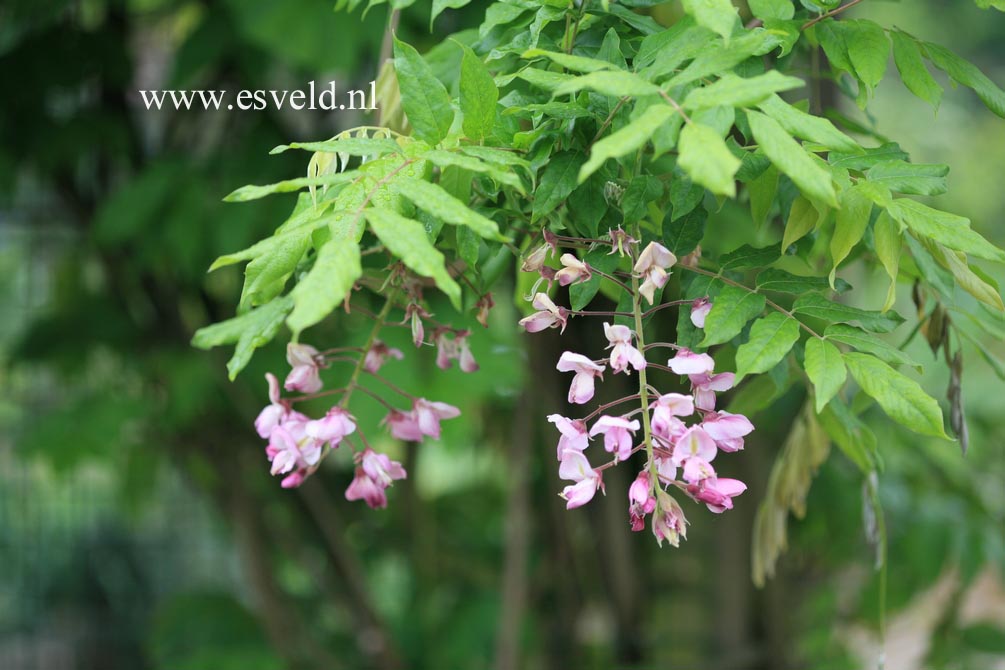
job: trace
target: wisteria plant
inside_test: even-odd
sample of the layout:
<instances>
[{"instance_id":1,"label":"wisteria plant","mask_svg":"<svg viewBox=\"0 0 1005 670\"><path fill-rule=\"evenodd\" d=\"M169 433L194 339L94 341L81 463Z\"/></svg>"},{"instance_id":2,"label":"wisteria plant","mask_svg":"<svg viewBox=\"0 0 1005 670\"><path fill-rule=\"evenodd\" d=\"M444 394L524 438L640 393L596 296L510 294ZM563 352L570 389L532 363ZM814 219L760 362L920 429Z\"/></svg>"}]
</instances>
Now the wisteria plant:
<instances>
[{"instance_id":1,"label":"wisteria plant","mask_svg":"<svg viewBox=\"0 0 1005 670\"><path fill-rule=\"evenodd\" d=\"M654 0L500 0L487 4L481 26L455 35L422 55L392 33L409 0L391 1L387 59L378 78L379 119L331 138L276 147L308 152L307 176L233 191L228 200L244 201L299 190L296 208L272 236L217 261L212 268L247 262L238 316L198 331L195 346L237 345L228 372L237 376L257 348L289 329L285 397L276 376L268 375L269 403L254 424L283 487L297 487L338 447L351 449L356 469L345 497L383 508L392 482L407 476L402 465L373 450L352 410L357 399L386 406L385 430L407 443L440 436L440 422L458 416L458 408L414 395L380 375L382 367L434 345L437 366L477 372L468 339L478 336L443 319L444 312L473 313L484 326L496 301L513 298L526 315L518 324L530 334L583 324L609 343L605 351L564 349L553 368L569 382L568 411L539 417L556 428L558 476L570 483L560 493L568 509L588 504L604 486L604 472L622 464L638 472L630 488L625 524L676 546L685 535L687 498L718 514L732 508L746 484L717 474L721 456L739 451L755 426L748 418L796 386L804 386L806 401L774 467L754 528L754 580L770 575L784 543L789 511L801 514L809 480L833 443L861 469L882 563L883 536L875 486L880 460L876 438L859 416L874 402L894 421L922 435L968 442L960 389L963 341L1002 331L1005 319L998 285L974 260L1004 262L1005 254L970 227L969 220L916 199L946 193L948 166L917 163L860 116L839 112L832 100L845 96L864 111L893 59L903 85L937 110L944 90L933 70L974 91L992 112L1005 118L1005 91L953 52L909 33L843 14L857 3L820 0L683 0L682 8ZM902 349L919 332L951 370L948 427L938 402L910 375L917 365ZM361 347L329 346L310 336L311 327L341 311L368 316L373 326ZM878 267L889 280L884 295L859 294L846 280L851 267ZM618 375L628 376L632 392L591 408L597 386ZM383 330L409 327L416 350L409 354L384 343ZM334 403L326 415L312 418L294 409L299 401L324 396ZM433 0L433 22L443 10L467 5L469 0ZM910 323L893 309L914 303Z\"/></svg>"}]
</instances>

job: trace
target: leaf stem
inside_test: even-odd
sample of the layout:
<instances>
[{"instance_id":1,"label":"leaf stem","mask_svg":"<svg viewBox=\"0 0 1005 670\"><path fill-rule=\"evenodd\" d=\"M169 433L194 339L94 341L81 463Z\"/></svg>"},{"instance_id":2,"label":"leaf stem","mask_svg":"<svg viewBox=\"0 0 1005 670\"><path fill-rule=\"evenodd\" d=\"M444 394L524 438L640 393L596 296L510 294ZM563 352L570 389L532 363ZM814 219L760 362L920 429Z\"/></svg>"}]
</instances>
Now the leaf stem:
<instances>
[{"instance_id":1,"label":"leaf stem","mask_svg":"<svg viewBox=\"0 0 1005 670\"><path fill-rule=\"evenodd\" d=\"M814 18L802 25L800 30L805 30L823 20L834 16L862 2L862 0L851 0L848 3L818 16Z\"/></svg>"}]
</instances>

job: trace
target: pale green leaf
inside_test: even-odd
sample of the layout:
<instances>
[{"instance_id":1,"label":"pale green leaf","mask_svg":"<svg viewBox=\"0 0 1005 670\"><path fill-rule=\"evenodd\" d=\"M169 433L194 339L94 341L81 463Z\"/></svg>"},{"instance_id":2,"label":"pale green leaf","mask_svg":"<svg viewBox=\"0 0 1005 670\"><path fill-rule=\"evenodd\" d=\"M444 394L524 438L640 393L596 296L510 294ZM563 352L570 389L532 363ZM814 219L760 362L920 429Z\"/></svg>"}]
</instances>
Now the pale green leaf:
<instances>
[{"instance_id":1,"label":"pale green leaf","mask_svg":"<svg viewBox=\"0 0 1005 670\"><path fill-rule=\"evenodd\" d=\"M765 222L774 202L778 189L779 172L772 164L759 176L747 184L750 201L751 216L755 227L761 227Z\"/></svg>"},{"instance_id":2,"label":"pale green leaf","mask_svg":"<svg viewBox=\"0 0 1005 670\"><path fill-rule=\"evenodd\" d=\"M845 323L856 322L864 329L874 332L889 332L904 322L904 318L892 311L886 313L864 310L832 301L816 293L811 293L802 296L795 301L792 308L793 313L804 314L808 316L821 319L830 323Z\"/></svg>"},{"instance_id":3,"label":"pale green leaf","mask_svg":"<svg viewBox=\"0 0 1005 670\"><path fill-rule=\"evenodd\" d=\"M956 82L972 89L990 110L999 116L1005 118L1005 92L980 71L976 66L960 57L948 49L936 44L925 42L924 48L928 56L937 67L945 72Z\"/></svg>"},{"instance_id":4,"label":"pale green leaf","mask_svg":"<svg viewBox=\"0 0 1005 670\"><path fill-rule=\"evenodd\" d=\"M714 193L732 198L736 195L735 175L742 162L733 155L719 134L709 127L695 123L688 123L681 131L679 142L679 156L678 165L685 170L694 182L707 188Z\"/></svg>"},{"instance_id":5,"label":"pale green leaf","mask_svg":"<svg viewBox=\"0 0 1005 670\"><path fill-rule=\"evenodd\" d=\"M851 346L858 350L872 354L892 365L908 365L921 371L921 366L906 354L881 338L856 327L840 323L836 323L827 327L824 333L825 338Z\"/></svg>"},{"instance_id":6,"label":"pale green leaf","mask_svg":"<svg viewBox=\"0 0 1005 670\"><path fill-rule=\"evenodd\" d=\"M946 193L949 189L946 177L949 171L949 166L942 164L918 164L901 161L885 161L877 164L868 170L866 177L870 182L880 184L891 191L900 193L932 196Z\"/></svg>"},{"instance_id":7,"label":"pale green leaf","mask_svg":"<svg viewBox=\"0 0 1005 670\"><path fill-rule=\"evenodd\" d=\"M359 177L359 173L355 171L346 171L346 172L326 174L321 176L297 178L286 180L268 185L249 185L238 188L223 199L227 202L242 202L261 198L274 193L282 193L298 191L305 188L323 186L329 186L349 182Z\"/></svg>"},{"instance_id":8,"label":"pale green leaf","mask_svg":"<svg viewBox=\"0 0 1005 670\"><path fill-rule=\"evenodd\" d=\"M830 173L823 167L812 159L799 143L790 136L776 120L759 112L749 111L747 116L753 134L761 149L778 169L789 177L804 194L811 199L833 206L837 205L835 193Z\"/></svg>"},{"instance_id":9,"label":"pale green leaf","mask_svg":"<svg viewBox=\"0 0 1005 670\"><path fill-rule=\"evenodd\" d=\"M748 4L754 16L762 20L768 20L772 19L783 20L789 20L793 18L795 9L792 0L749 0Z\"/></svg>"},{"instance_id":10,"label":"pale green leaf","mask_svg":"<svg viewBox=\"0 0 1005 670\"><path fill-rule=\"evenodd\" d=\"M465 134L469 139L479 141L491 134L495 123L499 91L491 75L482 60L468 47L464 45L461 63L460 85L460 105L463 116L462 127Z\"/></svg>"},{"instance_id":11,"label":"pale green leaf","mask_svg":"<svg viewBox=\"0 0 1005 670\"><path fill-rule=\"evenodd\" d=\"M845 353L844 359L849 371L866 394L875 399L887 414L893 419L916 433L949 439L944 430L942 411L937 402L926 393L917 382L903 375L873 356L859 353Z\"/></svg>"},{"instance_id":12,"label":"pale green leaf","mask_svg":"<svg viewBox=\"0 0 1005 670\"><path fill-rule=\"evenodd\" d=\"M736 354L736 380L737 384L745 375L763 373L775 367L788 353L799 338L800 324L794 319L779 312L775 311L753 322L748 341L739 347Z\"/></svg>"},{"instance_id":13,"label":"pale green leaf","mask_svg":"<svg viewBox=\"0 0 1005 670\"><path fill-rule=\"evenodd\" d=\"M288 313L292 309L293 301L290 296L282 296L264 305L222 322L199 329L192 338L192 345L198 348L207 349L224 344L236 343L234 354L227 364L229 378L233 380L249 361L255 349L265 345L275 337Z\"/></svg>"},{"instance_id":14,"label":"pale green leaf","mask_svg":"<svg viewBox=\"0 0 1005 670\"><path fill-rule=\"evenodd\" d=\"M359 245L353 240L333 236L318 251L316 260L311 270L301 279L290 293L294 302L294 308L285 321L296 337L303 330L319 322L335 309L349 294L355 282L362 274Z\"/></svg>"},{"instance_id":15,"label":"pale green leaf","mask_svg":"<svg viewBox=\"0 0 1005 670\"><path fill-rule=\"evenodd\" d=\"M285 235L277 239L277 243L264 254L253 259L245 268L245 279L239 304L244 307L263 304L271 300L282 292L289 278L306 252L311 240L310 235Z\"/></svg>"},{"instance_id":16,"label":"pale green leaf","mask_svg":"<svg viewBox=\"0 0 1005 670\"><path fill-rule=\"evenodd\" d=\"M827 119L807 113L789 104L776 95L772 95L757 105L760 109L779 123L783 129L795 137L814 143L835 151L849 152L855 154L863 152L861 147L851 138L840 131Z\"/></svg>"},{"instance_id":17,"label":"pale green leaf","mask_svg":"<svg viewBox=\"0 0 1005 670\"><path fill-rule=\"evenodd\" d=\"M939 243L947 247L989 260L1005 261L1005 252L996 247L971 228L969 219L931 208L913 200L901 198L894 201L888 209L891 216L905 225L915 233Z\"/></svg>"},{"instance_id":18,"label":"pale green leaf","mask_svg":"<svg viewBox=\"0 0 1005 670\"><path fill-rule=\"evenodd\" d=\"M693 16L698 24L720 35L728 42L737 21L737 10L730 0L683 0L683 6L685 11Z\"/></svg>"},{"instance_id":19,"label":"pale green leaf","mask_svg":"<svg viewBox=\"0 0 1005 670\"><path fill-rule=\"evenodd\" d=\"M784 231L781 249L782 254L791 245L815 229L822 218L822 214L818 211L812 202L805 197L799 196L792 203Z\"/></svg>"},{"instance_id":20,"label":"pale green leaf","mask_svg":"<svg viewBox=\"0 0 1005 670\"><path fill-rule=\"evenodd\" d=\"M530 49L522 54L522 58L526 60L542 57L546 58L568 70L587 73L604 70L614 70L618 69L612 64L602 60L541 49Z\"/></svg>"},{"instance_id":21,"label":"pale green leaf","mask_svg":"<svg viewBox=\"0 0 1005 670\"><path fill-rule=\"evenodd\" d=\"M827 291L831 288L826 277L806 276L796 275L781 269L769 268L758 273L756 280L756 286L759 291L770 291L798 295L816 291ZM839 292L848 290L850 286L839 278L834 285Z\"/></svg>"},{"instance_id":22,"label":"pale green leaf","mask_svg":"<svg viewBox=\"0 0 1005 670\"><path fill-rule=\"evenodd\" d=\"M811 338L806 342L805 351L805 370L815 389L815 410L819 414L830 401L838 392L846 380L846 371L840 350L828 341L815 338Z\"/></svg>"},{"instance_id":23,"label":"pale green leaf","mask_svg":"<svg viewBox=\"0 0 1005 670\"><path fill-rule=\"evenodd\" d=\"M881 311L888 311L893 305L896 298L896 288L902 244L900 226L883 210L874 225L874 244L876 253L890 280L890 285Z\"/></svg>"},{"instance_id":24,"label":"pale green leaf","mask_svg":"<svg viewBox=\"0 0 1005 670\"><path fill-rule=\"evenodd\" d=\"M578 180L581 184L608 159L619 157L635 151L647 143L658 128L677 112L668 105L656 104L648 108L634 120L614 133L600 140L593 145L589 159L579 170Z\"/></svg>"},{"instance_id":25,"label":"pale green leaf","mask_svg":"<svg viewBox=\"0 0 1005 670\"><path fill-rule=\"evenodd\" d=\"M890 33L892 39L894 60L904 85L917 97L928 102L937 110L940 104L943 88L934 78L929 71L923 60L920 47L914 38L900 31L895 30Z\"/></svg>"},{"instance_id":26,"label":"pale green leaf","mask_svg":"<svg viewBox=\"0 0 1005 670\"><path fill-rule=\"evenodd\" d=\"M287 145L279 145L270 151L271 155L279 154L292 149L326 153L344 154L348 156L367 156L380 155L388 153L401 153L401 148L395 141L385 138L353 137L346 137L337 139L315 142L294 142Z\"/></svg>"},{"instance_id":27,"label":"pale green leaf","mask_svg":"<svg viewBox=\"0 0 1005 670\"><path fill-rule=\"evenodd\" d=\"M764 296L736 286L727 285L714 300L712 308L706 318L704 329L705 333L701 346L706 347L727 342L740 333L746 323L761 313L764 309L766 303Z\"/></svg>"},{"instance_id":28,"label":"pale green leaf","mask_svg":"<svg viewBox=\"0 0 1005 670\"><path fill-rule=\"evenodd\" d=\"M834 284L835 274L839 265L861 240L868 225L873 205L872 200L865 195L860 187L856 186L842 192L839 200L840 206L837 211L835 227L830 244L830 251L832 262L832 267L829 277L831 284Z\"/></svg>"},{"instance_id":29,"label":"pale green leaf","mask_svg":"<svg viewBox=\"0 0 1005 670\"><path fill-rule=\"evenodd\" d=\"M500 233L496 222L472 210L463 202L456 198L439 185L422 180L410 178L402 178L394 181L394 186L404 196L410 200L418 207L448 224L467 227L483 238L499 241L509 241Z\"/></svg>"},{"instance_id":30,"label":"pale green leaf","mask_svg":"<svg viewBox=\"0 0 1005 670\"><path fill-rule=\"evenodd\" d=\"M462 153L454 151L438 150L433 150L423 154L422 157L438 167L444 168L450 166L456 167L487 175L496 182L512 187L521 192L525 190L520 178L514 171L502 166L497 162L490 162L486 160L479 160L466 152Z\"/></svg>"},{"instance_id":31,"label":"pale green leaf","mask_svg":"<svg viewBox=\"0 0 1005 670\"><path fill-rule=\"evenodd\" d=\"M432 145L438 144L448 133L453 121L454 116L449 94L444 86L435 76L431 68L413 47L394 37L394 64L401 96L401 104L416 137Z\"/></svg>"},{"instance_id":32,"label":"pale green leaf","mask_svg":"<svg viewBox=\"0 0 1005 670\"><path fill-rule=\"evenodd\" d=\"M890 43L883 28L872 21L861 19L844 21L843 35L848 52L849 58L859 79L870 89L875 88L885 73L890 51Z\"/></svg>"},{"instance_id":33,"label":"pale green leaf","mask_svg":"<svg viewBox=\"0 0 1005 670\"><path fill-rule=\"evenodd\" d=\"M805 84L801 79L783 75L776 70L771 70L764 74L748 78L742 78L727 72L715 83L694 90L685 97L682 106L687 109L704 109L718 106L745 107L758 104L774 93L801 87Z\"/></svg>"},{"instance_id":34,"label":"pale green leaf","mask_svg":"<svg viewBox=\"0 0 1005 670\"><path fill-rule=\"evenodd\" d=\"M661 92L659 87L632 73L624 71L596 71L585 75L567 79L558 85L553 91L556 96L566 95L578 92L582 90L590 90L613 97L657 95Z\"/></svg>"}]
</instances>

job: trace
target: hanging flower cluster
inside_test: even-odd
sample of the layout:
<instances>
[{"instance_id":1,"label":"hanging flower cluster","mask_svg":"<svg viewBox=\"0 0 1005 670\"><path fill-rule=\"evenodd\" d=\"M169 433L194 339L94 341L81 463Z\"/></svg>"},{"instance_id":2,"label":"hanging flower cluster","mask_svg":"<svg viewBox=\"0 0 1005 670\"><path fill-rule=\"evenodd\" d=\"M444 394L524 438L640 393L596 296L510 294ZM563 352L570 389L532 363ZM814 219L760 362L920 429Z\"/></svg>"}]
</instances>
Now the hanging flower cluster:
<instances>
[{"instance_id":1,"label":"hanging flower cluster","mask_svg":"<svg viewBox=\"0 0 1005 670\"><path fill-rule=\"evenodd\" d=\"M523 269L540 273L542 281L568 285L600 274L632 294L633 312L591 312L571 310L555 304L545 292L536 292L531 301L537 311L519 322L528 333L557 327L564 332L570 318L581 316L604 316L632 318L636 328L603 322L609 352L606 358L594 359L584 354L567 351L558 359L557 371L574 373L568 392L568 403L581 406L593 400L597 381L603 381L605 372L638 375L638 393L602 405L583 418L570 418L556 413L547 417L560 433L557 451L560 478L570 482L560 494L569 510L587 504L598 491L604 491L603 471L629 460L637 451L645 454L645 464L629 488L628 513L632 531L642 531L651 514L650 528L661 546L664 540L676 547L686 534L687 519L669 490L674 487L717 514L733 507L733 499L747 488L742 481L718 476L712 464L718 453L742 450L745 437L755 428L746 417L716 409L716 394L733 387L734 373L715 373L712 357L665 341L646 345L642 329L643 318L653 311L672 305L690 305L692 324L701 329L712 306L709 298L654 304L677 260L673 253L654 240L640 250L640 243L619 228L610 232L611 253L628 254L632 270L605 274L568 252L559 256L563 269L556 271L544 264L549 253L558 255L560 245L583 248L608 241L560 237L546 230L544 243L528 256ZM658 369L688 378L690 393L660 392L647 380L647 370ZM585 454L591 442L601 437L608 461L594 468ZM646 360L660 347L676 350L665 365ZM610 411L634 401L638 406L622 414ZM651 307L643 312L643 298Z\"/></svg>"},{"instance_id":2,"label":"hanging flower cluster","mask_svg":"<svg viewBox=\"0 0 1005 670\"><path fill-rule=\"evenodd\" d=\"M262 410L255 421L256 432L267 441L265 450L273 475L282 476L282 488L295 488L316 470L325 457L345 442L353 452L354 476L345 493L347 500L362 500L373 509L387 506L386 490L396 480L407 478L403 465L372 449L349 410L350 401L355 391L384 406L388 413L382 422L393 438L409 442L420 442L427 437L440 439L441 421L459 416L461 410L451 405L411 395L379 374L383 365L404 359L404 352L377 339L379 331L388 324L387 319L397 292L391 292L382 314L374 315L375 325L367 344L361 348L348 347L321 351L307 344L289 343L287 350L287 360L291 368L283 385L286 391L301 394L282 398L277 376L267 373L270 404ZM418 286L402 282L408 301L404 307L404 319L398 325L411 328L414 346L433 345L437 348L436 364L442 369L449 369L455 360L463 372L474 372L479 368L468 343L471 332L435 322L430 341L425 340L425 323L433 318L421 305L421 291ZM320 372L336 363L352 364L352 371L344 387L324 391ZM294 409L295 403L327 396L340 398L323 417L314 419ZM373 379L409 403L407 408L397 407L363 384L363 378ZM493 304L487 293L479 304L480 321Z\"/></svg>"}]
</instances>

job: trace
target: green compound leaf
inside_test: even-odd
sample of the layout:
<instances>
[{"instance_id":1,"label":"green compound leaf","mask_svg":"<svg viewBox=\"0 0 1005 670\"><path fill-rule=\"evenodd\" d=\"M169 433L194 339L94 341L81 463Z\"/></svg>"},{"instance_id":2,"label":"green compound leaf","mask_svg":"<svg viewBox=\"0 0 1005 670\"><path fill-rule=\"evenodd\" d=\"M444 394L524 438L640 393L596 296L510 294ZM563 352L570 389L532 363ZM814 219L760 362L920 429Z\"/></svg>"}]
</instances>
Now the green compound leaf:
<instances>
[{"instance_id":1,"label":"green compound leaf","mask_svg":"<svg viewBox=\"0 0 1005 670\"><path fill-rule=\"evenodd\" d=\"M443 254L432 245L422 224L417 221L405 217L393 211L380 208L369 208L363 211L374 232L384 245L408 267L421 276L432 278L441 291L449 297L455 308L460 309L461 288L446 270Z\"/></svg>"},{"instance_id":2,"label":"green compound leaf","mask_svg":"<svg viewBox=\"0 0 1005 670\"><path fill-rule=\"evenodd\" d=\"M949 439L944 430L942 411L937 402L926 393L918 383L895 370L875 357L859 353L846 353L843 357L848 369L864 392L875 400L891 418L913 431L920 434Z\"/></svg>"},{"instance_id":3,"label":"green compound leaf","mask_svg":"<svg viewBox=\"0 0 1005 670\"><path fill-rule=\"evenodd\" d=\"M736 378L737 383L748 374L759 374L772 369L785 357L799 338L799 325L796 320L776 311L754 322L751 328L749 340L738 348L736 356L737 371Z\"/></svg>"},{"instance_id":4,"label":"green compound leaf","mask_svg":"<svg viewBox=\"0 0 1005 670\"><path fill-rule=\"evenodd\" d=\"M821 413L824 408L838 392L846 380L846 370L840 350L830 342L816 338L811 338L806 342L805 351L805 366L806 372L815 389L815 407L817 414Z\"/></svg>"},{"instance_id":5,"label":"green compound leaf","mask_svg":"<svg viewBox=\"0 0 1005 670\"><path fill-rule=\"evenodd\" d=\"M705 336L701 344L702 348L727 342L740 333L746 323L761 313L766 305L764 296L739 287L727 285L714 300L712 308L706 318L705 325Z\"/></svg>"}]
</instances>

